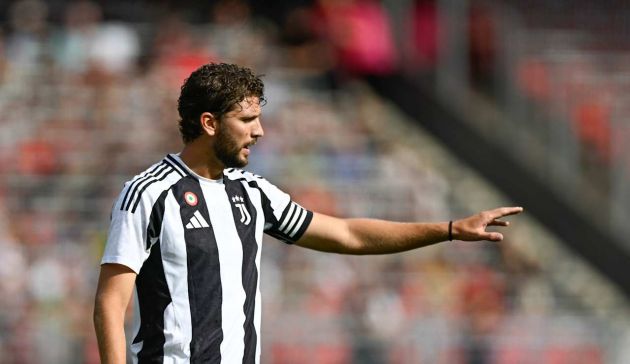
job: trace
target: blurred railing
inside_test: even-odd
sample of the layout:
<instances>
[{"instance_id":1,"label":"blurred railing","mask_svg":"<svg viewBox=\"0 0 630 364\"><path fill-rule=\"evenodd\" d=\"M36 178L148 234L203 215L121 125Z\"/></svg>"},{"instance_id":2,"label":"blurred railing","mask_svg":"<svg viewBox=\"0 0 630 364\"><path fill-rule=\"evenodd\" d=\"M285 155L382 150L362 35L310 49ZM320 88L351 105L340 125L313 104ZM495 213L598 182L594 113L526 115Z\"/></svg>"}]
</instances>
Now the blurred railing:
<instances>
[{"instance_id":1,"label":"blurred railing","mask_svg":"<svg viewBox=\"0 0 630 364\"><path fill-rule=\"evenodd\" d=\"M623 43L615 43L618 38L608 39L609 33L590 32L602 17L594 16L590 25L573 21L577 11L567 14L549 12L553 6L523 6L519 11L516 3L493 1L456 1L438 0L443 37L440 61L436 63L436 89L446 103L486 137L504 147L505 153L509 153L586 218L594 222L604 231L614 231L617 236L630 237L630 170L628 140L630 126L628 110L628 63L630 51ZM481 17L485 23L482 34L469 33L475 21L471 14ZM474 59L480 46L486 53L487 58ZM630 239L622 238L626 249L630 249ZM598 13L615 10L603 6Z\"/></svg>"}]
</instances>

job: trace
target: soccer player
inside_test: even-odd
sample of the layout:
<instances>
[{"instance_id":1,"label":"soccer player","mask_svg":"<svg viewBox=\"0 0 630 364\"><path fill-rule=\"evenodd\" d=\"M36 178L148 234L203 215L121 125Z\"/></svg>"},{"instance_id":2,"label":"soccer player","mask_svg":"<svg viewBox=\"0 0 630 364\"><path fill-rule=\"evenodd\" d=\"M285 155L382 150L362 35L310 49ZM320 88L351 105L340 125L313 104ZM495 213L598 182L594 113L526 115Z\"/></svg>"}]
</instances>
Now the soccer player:
<instances>
[{"instance_id":1,"label":"soccer player","mask_svg":"<svg viewBox=\"0 0 630 364\"><path fill-rule=\"evenodd\" d=\"M248 69L230 64L207 64L194 71L183 85L178 103L181 120L179 126L184 145L180 154L170 154L125 184L113 208L109 236L104 253L95 301L94 320L102 363L123 363L127 360L124 324L125 311L133 294L135 311L130 351L135 363L258 363L260 359L261 298L259 288L260 262L263 232L289 244L320 251L347 254L384 254L400 252L454 239L470 241L482 240L501 241L502 233L485 231L487 226L508 226L500 218L522 212L521 207L505 207L479 213L457 221L436 223L402 223L371 219L342 219L310 211L291 200L290 196L260 176L241 170L248 162L251 148L264 134L260 118L264 97L262 80Z\"/></svg>"}]
</instances>

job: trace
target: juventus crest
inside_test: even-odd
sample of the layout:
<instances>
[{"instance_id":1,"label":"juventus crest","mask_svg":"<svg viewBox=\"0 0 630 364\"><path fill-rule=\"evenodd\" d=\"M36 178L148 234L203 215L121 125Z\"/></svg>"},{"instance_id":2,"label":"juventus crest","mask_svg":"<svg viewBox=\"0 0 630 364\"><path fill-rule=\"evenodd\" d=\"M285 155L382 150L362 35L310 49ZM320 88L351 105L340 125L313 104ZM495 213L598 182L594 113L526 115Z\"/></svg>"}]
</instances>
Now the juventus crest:
<instances>
[{"instance_id":1,"label":"juventus crest","mask_svg":"<svg viewBox=\"0 0 630 364\"><path fill-rule=\"evenodd\" d=\"M241 215L241 217L240 222L244 224L244 225L248 225L251 221L251 216L248 211L244 203L244 198L241 196L232 196L232 201L239 210Z\"/></svg>"}]
</instances>

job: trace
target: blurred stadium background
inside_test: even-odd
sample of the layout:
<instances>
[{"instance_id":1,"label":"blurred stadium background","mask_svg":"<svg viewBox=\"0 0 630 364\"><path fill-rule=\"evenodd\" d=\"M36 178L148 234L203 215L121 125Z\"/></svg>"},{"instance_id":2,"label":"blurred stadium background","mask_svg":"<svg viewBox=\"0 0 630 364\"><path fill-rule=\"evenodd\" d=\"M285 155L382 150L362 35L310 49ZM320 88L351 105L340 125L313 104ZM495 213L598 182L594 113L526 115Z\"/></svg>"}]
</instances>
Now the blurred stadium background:
<instances>
[{"instance_id":1,"label":"blurred stadium background","mask_svg":"<svg viewBox=\"0 0 630 364\"><path fill-rule=\"evenodd\" d=\"M630 363L630 149L630 7L626 1L465 0L221 1L124 1L7 0L0 2L0 363L98 363L98 356L91 320L93 296L112 203L125 181L167 153L180 150L175 102L183 79L192 69L211 60L244 64L265 75L268 103L264 110L265 138L256 146L249 169L280 185L307 208L341 216L365 216L406 221L443 221L500 205L524 205L527 213L515 218L504 242L468 244L453 242L394 256L350 257L309 252L268 239L263 254L263 363Z\"/></svg>"}]
</instances>

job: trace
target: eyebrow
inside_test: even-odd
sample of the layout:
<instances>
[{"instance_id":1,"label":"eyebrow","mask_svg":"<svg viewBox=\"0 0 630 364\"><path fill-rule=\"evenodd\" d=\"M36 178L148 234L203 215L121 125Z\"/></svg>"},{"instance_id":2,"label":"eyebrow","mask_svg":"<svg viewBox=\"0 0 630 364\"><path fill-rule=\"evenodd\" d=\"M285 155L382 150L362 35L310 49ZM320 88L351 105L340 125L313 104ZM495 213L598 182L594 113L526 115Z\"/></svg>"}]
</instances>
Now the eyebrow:
<instances>
[{"instance_id":1,"label":"eyebrow","mask_svg":"<svg viewBox=\"0 0 630 364\"><path fill-rule=\"evenodd\" d=\"M256 114L254 115L245 115L240 117L240 119L245 120L251 120L255 119L260 116L260 114Z\"/></svg>"}]
</instances>

